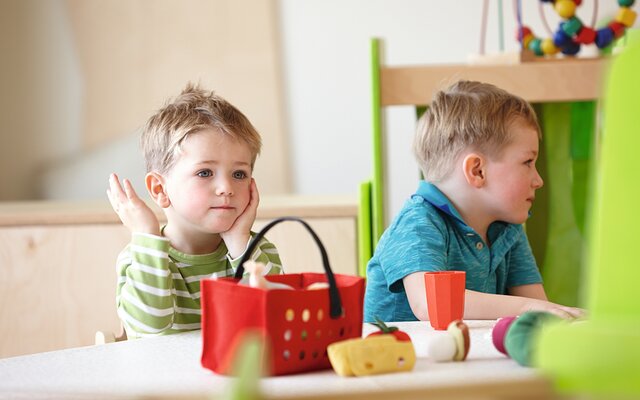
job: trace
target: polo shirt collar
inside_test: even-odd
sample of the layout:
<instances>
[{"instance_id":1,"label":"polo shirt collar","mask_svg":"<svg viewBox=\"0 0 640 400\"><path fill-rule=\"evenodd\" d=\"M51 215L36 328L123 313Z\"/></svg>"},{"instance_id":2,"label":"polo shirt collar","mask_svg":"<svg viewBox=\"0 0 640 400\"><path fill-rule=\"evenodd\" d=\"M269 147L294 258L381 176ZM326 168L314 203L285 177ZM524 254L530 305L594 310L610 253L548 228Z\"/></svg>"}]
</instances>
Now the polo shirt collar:
<instances>
[{"instance_id":1,"label":"polo shirt collar","mask_svg":"<svg viewBox=\"0 0 640 400\"><path fill-rule=\"evenodd\" d=\"M416 193L411 197L420 196L435 207L466 225L466 223L449 199L434 185L421 179Z\"/></svg>"}]
</instances>

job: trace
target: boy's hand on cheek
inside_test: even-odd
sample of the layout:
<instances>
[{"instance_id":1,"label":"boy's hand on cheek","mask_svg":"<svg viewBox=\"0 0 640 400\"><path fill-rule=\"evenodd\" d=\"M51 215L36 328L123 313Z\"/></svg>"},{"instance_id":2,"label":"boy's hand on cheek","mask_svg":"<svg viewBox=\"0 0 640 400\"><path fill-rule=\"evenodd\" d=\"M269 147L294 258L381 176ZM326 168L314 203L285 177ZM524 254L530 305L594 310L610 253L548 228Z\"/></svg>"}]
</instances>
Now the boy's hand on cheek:
<instances>
[{"instance_id":1,"label":"boy's hand on cheek","mask_svg":"<svg viewBox=\"0 0 640 400\"><path fill-rule=\"evenodd\" d=\"M245 250L249 241L251 228L255 221L259 199L259 195L256 184L254 179L252 177L250 187L250 199L248 204L244 211L239 215L230 229L225 232L219 233L226 246L229 251L230 256L235 259L241 255Z\"/></svg>"},{"instance_id":2,"label":"boy's hand on cheek","mask_svg":"<svg viewBox=\"0 0 640 400\"><path fill-rule=\"evenodd\" d=\"M123 185L120 184L119 178L114 174L110 174L109 187L107 191L107 195L114 210L120 218L123 224L133 232L147 233L160 236L159 221L155 214L143 200L138 197L131 183L128 179L123 179Z\"/></svg>"}]
</instances>

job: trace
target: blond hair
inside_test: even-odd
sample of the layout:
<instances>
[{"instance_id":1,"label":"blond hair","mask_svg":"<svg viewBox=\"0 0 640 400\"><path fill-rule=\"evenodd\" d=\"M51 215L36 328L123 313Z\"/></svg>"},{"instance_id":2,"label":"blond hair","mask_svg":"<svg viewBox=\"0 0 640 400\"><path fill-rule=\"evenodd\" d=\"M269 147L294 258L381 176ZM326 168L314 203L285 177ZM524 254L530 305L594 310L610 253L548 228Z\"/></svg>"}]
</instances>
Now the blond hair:
<instances>
[{"instance_id":1,"label":"blond hair","mask_svg":"<svg viewBox=\"0 0 640 400\"><path fill-rule=\"evenodd\" d=\"M252 156L251 167L253 166L261 148L261 138L257 131L244 114L223 98L217 95L212 91L207 91L189 82L184 90L174 99L169 101L148 120L143 130L141 138L141 145L145 160L147 172L156 171L164 174L173 166L180 151L181 145L189 135L208 129L214 129L221 134L230 136L236 140L246 143L250 150Z\"/></svg>"},{"instance_id":2,"label":"blond hair","mask_svg":"<svg viewBox=\"0 0 640 400\"><path fill-rule=\"evenodd\" d=\"M419 121L413 145L414 153L426 181L437 182L445 178L452 171L455 161L464 149L469 149L480 152L490 157L499 157L503 149L511 142L510 125L517 120L535 129L540 137L540 130L535 112L529 103L523 99L493 85L479 82L467 81L458 81L446 89L437 92L427 110Z\"/></svg>"}]
</instances>

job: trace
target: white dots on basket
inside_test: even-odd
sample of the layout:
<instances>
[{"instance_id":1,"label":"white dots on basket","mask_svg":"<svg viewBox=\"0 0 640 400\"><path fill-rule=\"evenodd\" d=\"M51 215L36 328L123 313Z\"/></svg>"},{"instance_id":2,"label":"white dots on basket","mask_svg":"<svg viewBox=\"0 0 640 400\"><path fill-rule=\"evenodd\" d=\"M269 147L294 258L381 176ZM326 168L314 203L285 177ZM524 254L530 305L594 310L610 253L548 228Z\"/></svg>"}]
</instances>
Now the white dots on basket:
<instances>
[{"instance_id":1,"label":"white dots on basket","mask_svg":"<svg viewBox=\"0 0 640 400\"><path fill-rule=\"evenodd\" d=\"M290 356L290 351L288 350L284 350L283 352L283 356L284 360L289 360Z\"/></svg>"},{"instance_id":2,"label":"white dots on basket","mask_svg":"<svg viewBox=\"0 0 640 400\"><path fill-rule=\"evenodd\" d=\"M320 308L317 312L317 319L318 321L322 321L324 316L323 310L321 309Z\"/></svg>"},{"instance_id":3,"label":"white dots on basket","mask_svg":"<svg viewBox=\"0 0 640 400\"><path fill-rule=\"evenodd\" d=\"M292 334L291 330L286 330L284 333L284 340L286 341L290 341L292 336Z\"/></svg>"},{"instance_id":4,"label":"white dots on basket","mask_svg":"<svg viewBox=\"0 0 640 400\"><path fill-rule=\"evenodd\" d=\"M293 321L294 317L295 317L295 313L294 313L293 309L287 309L285 312L285 319L290 322Z\"/></svg>"},{"instance_id":5,"label":"white dots on basket","mask_svg":"<svg viewBox=\"0 0 640 400\"><path fill-rule=\"evenodd\" d=\"M302 318L303 322L308 322L310 318L310 311L308 309L304 309L302 312Z\"/></svg>"}]
</instances>

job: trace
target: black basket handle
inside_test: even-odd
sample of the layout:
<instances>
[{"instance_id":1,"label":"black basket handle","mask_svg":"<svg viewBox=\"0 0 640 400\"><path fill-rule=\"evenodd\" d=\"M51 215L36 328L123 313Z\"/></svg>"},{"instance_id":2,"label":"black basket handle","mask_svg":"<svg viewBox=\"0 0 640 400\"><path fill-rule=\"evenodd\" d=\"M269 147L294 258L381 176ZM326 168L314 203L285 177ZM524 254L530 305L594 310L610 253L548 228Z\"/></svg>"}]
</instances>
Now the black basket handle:
<instances>
[{"instance_id":1,"label":"black basket handle","mask_svg":"<svg viewBox=\"0 0 640 400\"><path fill-rule=\"evenodd\" d=\"M269 223L260 230L249 244L240 261L234 277L239 280L242 276L244 272L244 263L249 260L251 255L260 241L273 226L285 221L296 221L302 224L311 235L320 251L325 272L329 285L330 316L334 319L339 318L342 314L342 303L333 272L330 266L327 252L320 239L310 226L303 219L288 216L275 219Z\"/></svg>"}]
</instances>

